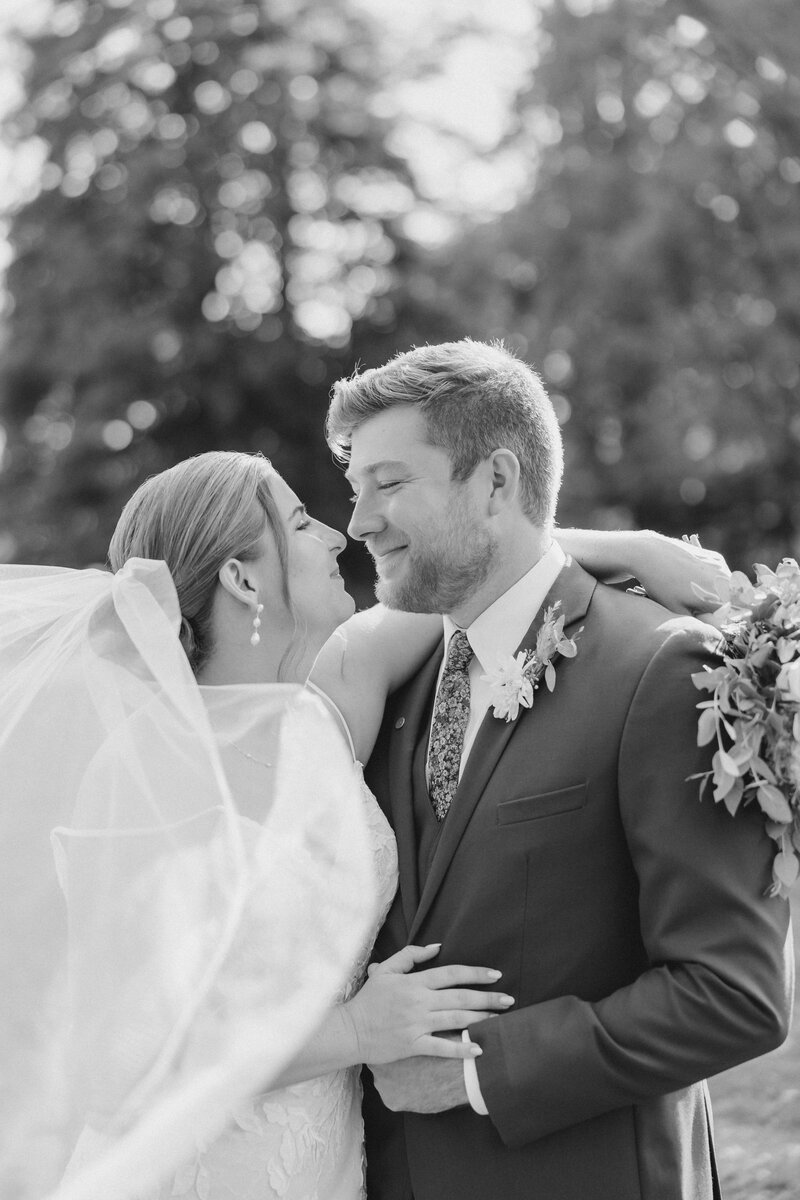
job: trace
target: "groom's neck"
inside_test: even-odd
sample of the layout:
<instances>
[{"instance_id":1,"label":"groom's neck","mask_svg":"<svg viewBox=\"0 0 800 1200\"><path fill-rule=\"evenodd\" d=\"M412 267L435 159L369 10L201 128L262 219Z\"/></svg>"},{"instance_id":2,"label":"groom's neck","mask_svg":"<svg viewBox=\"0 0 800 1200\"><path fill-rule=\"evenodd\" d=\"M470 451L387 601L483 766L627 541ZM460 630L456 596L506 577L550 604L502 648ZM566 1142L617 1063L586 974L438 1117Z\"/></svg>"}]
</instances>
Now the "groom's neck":
<instances>
[{"instance_id":1,"label":"groom's neck","mask_svg":"<svg viewBox=\"0 0 800 1200\"><path fill-rule=\"evenodd\" d=\"M466 628L483 612L529 571L541 559L552 543L552 529L526 523L514 528L498 542L496 558L488 577L464 603L447 614L459 627Z\"/></svg>"}]
</instances>

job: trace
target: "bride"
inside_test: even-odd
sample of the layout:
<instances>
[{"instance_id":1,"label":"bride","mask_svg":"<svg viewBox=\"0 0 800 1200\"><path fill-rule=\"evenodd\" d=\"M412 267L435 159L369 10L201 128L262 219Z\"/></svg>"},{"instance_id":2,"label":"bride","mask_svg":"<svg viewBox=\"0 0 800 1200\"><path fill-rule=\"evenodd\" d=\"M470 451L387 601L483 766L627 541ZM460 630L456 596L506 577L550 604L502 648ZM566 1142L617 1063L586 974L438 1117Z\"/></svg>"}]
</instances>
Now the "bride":
<instances>
[{"instance_id":1,"label":"bride","mask_svg":"<svg viewBox=\"0 0 800 1200\"><path fill-rule=\"evenodd\" d=\"M398 884L393 834L359 772L375 741L386 695L413 672L441 635L441 619L374 608L356 616L336 565L345 537L309 516L297 496L263 457L219 451L188 460L146 481L123 510L109 549L112 574L6 567L0 575L0 716L12 731L0 736L0 767L16 764L18 787L56 818L52 847L69 914L69 972L48 976L70 1013L46 1028L48 1044L68 1043L68 1100L58 1130L79 1133L58 1197L183 1195L198 1200L357 1200L364 1195L359 1066L420 1054L463 1058L480 1052L470 1042L436 1035L461 1030L511 1005L490 965L436 968L437 946L411 947L367 970L371 947ZM625 566L672 607L693 606L689 580L706 581L724 565L718 557L657 536L558 533L563 546L598 574ZM29 1105L21 1104L23 1142L33 1125ZM44 734L54 727L63 732L55 755Z\"/></svg>"}]
</instances>

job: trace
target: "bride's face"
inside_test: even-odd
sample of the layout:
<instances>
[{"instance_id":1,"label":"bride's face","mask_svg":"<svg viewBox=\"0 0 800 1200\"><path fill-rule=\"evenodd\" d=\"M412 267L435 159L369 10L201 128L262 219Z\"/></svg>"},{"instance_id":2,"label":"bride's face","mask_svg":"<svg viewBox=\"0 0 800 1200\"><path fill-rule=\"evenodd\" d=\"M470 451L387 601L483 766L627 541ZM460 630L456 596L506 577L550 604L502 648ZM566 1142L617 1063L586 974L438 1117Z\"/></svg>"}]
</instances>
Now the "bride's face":
<instances>
[{"instance_id":1,"label":"bride's face","mask_svg":"<svg viewBox=\"0 0 800 1200\"><path fill-rule=\"evenodd\" d=\"M354 600L345 589L337 560L347 541L342 533L309 516L299 498L278 474L270 471L269 487L284 525L288 553L288 587L294 609L307 631L307 636L321 645L339 624L351 616L355 608ZM280 594L280 580L276 576L274 552L272 558L273 593Z\"/></svg>"}]
</instances>

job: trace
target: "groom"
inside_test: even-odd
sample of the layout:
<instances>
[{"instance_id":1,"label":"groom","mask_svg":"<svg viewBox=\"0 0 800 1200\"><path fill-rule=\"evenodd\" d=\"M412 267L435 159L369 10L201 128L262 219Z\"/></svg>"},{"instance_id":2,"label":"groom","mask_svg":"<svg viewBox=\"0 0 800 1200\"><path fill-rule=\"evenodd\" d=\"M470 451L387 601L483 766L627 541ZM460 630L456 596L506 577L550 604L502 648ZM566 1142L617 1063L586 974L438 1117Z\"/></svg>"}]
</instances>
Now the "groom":
<instances>
[{"instance_id":1,"label":"groom","mask_svg":"<svg viewBox=\"0 0 800 1200\"><path fill-rule=\"evenodd\" d=\"M328 421L329 443L345 461L356 500L349 533L365 542L377 565L379 599L399 609L444 613L444 643L389 706L367 776L398 837L400 889L374 953L382 959L407 943L443 943L438 962L479 964L503 970L502 988L517 999L513 1009L470 1029L483 1054L475 1061L418 1058L374 1068L365 1099L369 1200L703 1200L719 1196L705 1077L777 1047L786 1037L790 986L784 952L789 914L785 902L765 897L771 855L760 817L749 808L732 818L688 777L708 768L707 752L696 747L697 694L690 677L714 658L709 628L597 582L564 556L551 536L562 467L561 438L552 407L536 374L501 347L465 341L419 348L335 386ZM545 610L555 605L578 653L554 659L555 688L537 688L533 705L508 722L492 714L498 687L483 677L522 649L534 650Z\"/></svg>"}]
</instances>

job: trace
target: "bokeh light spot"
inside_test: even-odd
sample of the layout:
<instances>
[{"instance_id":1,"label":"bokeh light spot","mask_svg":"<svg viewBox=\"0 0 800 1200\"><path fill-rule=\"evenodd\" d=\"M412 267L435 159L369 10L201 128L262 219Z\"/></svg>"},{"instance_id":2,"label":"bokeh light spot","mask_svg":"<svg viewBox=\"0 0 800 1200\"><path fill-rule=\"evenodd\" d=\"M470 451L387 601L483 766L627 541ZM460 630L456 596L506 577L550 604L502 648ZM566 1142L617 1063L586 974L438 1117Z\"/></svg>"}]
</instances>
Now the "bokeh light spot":
<instances>
[{"instance_id":1,"label":"bokeh light spot","mask_svg":"<svg viewBox=\"0 0 800 1200\"><path fill-rule=\"evenodd\" d=\"M148 429L157 421L159 413L156 407L149 401L141 399L129 403L126 413L127 420L133 428L140 430Z\"/></svg>"},{"instance_id":2,"label":"bokeh light spot","mask_svg":"<svg viewBox=\"0 0 800 1200\"><path fill-rule=\"evenodd\" d=\"M130 424L126 420L116 419L105 424L102 431L102 440L111 451L120 451L128 447L133 440L134 432Z\"/></svg>"},{"instance_id":3,"label":"bokeh light spot","mask_svg":"<svg viewBox=\"0 0 800 1200\"><path fill-rule=\"evenodd\" d=\"M229 107L232 99L230 93L217 82L213 80L206 80L195 88L194 95L195 101L200 111L208 115L216 115L221 113Z\"/></svg>"},{"instance_id":4,"label":"bokeh light spot","mask_svg":"<svg viewBox=\"0 0 800 1200\"><path fill-rule=\"evenodd\" d=\"M238 133L238 138L244 149L251 153L258 154L267 154L276 146L276 138L269 128L263 121L252 121L244 124Z\"/></svg>"}]
</instances>

